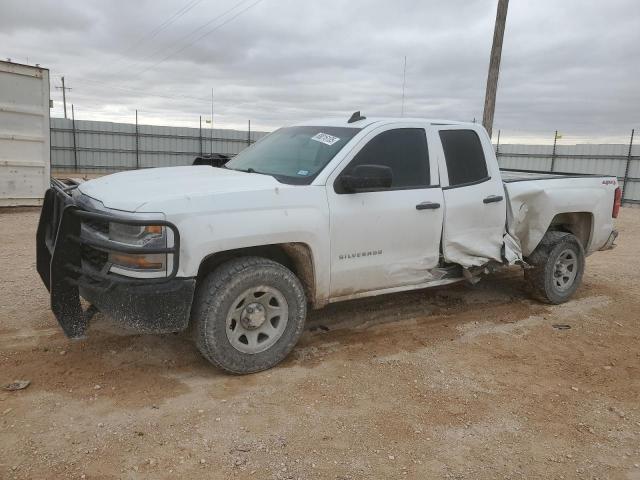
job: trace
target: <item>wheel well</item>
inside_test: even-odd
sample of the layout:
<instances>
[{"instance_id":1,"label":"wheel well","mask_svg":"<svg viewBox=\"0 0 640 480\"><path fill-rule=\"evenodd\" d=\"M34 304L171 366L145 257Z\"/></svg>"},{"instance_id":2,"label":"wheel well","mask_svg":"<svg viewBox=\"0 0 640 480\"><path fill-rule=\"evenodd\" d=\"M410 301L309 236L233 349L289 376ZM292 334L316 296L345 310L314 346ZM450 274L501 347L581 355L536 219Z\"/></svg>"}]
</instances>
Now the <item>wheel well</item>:
<instances>
[{"instance_id":1,"label":"wheel well","mask_svg":"<svg viewBox=\"0 0 640 480\"><path fill-rule=\"evenodd\" d=\"M593 214L589 212L569 212L559 214L554 217L549 227L549 230L564 231L573 234L581 243L584 249L587 250L592 233L593 219Z\"/></svg>"},{"instance_id":2,"label":"wheel well","mask_svg":"<svg viewBox=\"0 0 640 480\"><path fill-rule=\"evenodd\" d=\"M197 279L197 283L209 273L214 270L223 263L234 258L246 256L256 256L270 259L284 266L292 271L298 278L301 282L305 291L308 301L314 304L316 303L315 292L315 277L312 257L310 248L306 244L300 243L287 243L283 244L274 244L248 247L218 252L208 256L201 263L198 272Z\"/></svg>"}]
</instances>

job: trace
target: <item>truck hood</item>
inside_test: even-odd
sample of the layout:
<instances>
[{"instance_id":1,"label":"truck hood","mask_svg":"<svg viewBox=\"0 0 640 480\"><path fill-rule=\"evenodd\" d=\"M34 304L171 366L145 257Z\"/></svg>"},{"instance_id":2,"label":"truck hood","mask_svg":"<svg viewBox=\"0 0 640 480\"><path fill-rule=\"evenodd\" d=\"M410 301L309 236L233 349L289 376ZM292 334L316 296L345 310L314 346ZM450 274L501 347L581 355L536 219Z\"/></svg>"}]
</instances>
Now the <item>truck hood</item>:
<instances>
[{"instance_id":1,"label":"truck hood","mask_svg":"<svg viewBox=\"0 0 640 480\"><path fill-rule=\"evenodd\" d=\"M221 193L254 191L275 188L281 184L271 176L212 167L208 166L186 166L180 167L152 168L116 173L82 183L78 188L80 192L102 203L105 207L124 211L135 212L148 203L153 203Z\"/></svg>"}]
</instances>

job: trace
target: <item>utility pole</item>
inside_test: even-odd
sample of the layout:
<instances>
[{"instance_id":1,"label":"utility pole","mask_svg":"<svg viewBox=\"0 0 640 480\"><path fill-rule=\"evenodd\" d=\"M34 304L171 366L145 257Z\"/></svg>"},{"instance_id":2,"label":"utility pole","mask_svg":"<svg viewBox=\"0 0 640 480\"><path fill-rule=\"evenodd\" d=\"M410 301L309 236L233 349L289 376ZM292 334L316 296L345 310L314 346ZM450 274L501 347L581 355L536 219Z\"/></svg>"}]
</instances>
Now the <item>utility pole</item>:
<instances>
[{"instance_id":1,"label":"utility pole","mask_svg":"<svg viewBox=\"0 0 640 480\"><path fill-rule=\"evenodd\" d=\"M210 141L211 155L213 155L213 128L214 124L213 124L214 104L214 90L212 87L211 96L211 134Z\"/></svg>"},{"instance_id":2,"label":"utility pole","mask_svg":"<svg viewBox=\"0 0 640 480\"><path fill-rule=\"evenodd\" d=\"M624 204L625 198L625 194L627 190L627 185L629 173L630 165L632 157L632 153L635 130L636 129L632 129L627 158L623 182L623 186L621 194L621 204Z\"/></svg>"},{"instance_id":3,"label":"utility pole","mask_svg":"<svg viewBox=\"0 0 640 480\"><path fill-rule=\"evenodd\" d=\"M550 171L553 172L555 167L556 156L556 152L557 140L559 137L557 129L554 134L554 139L552 152L551 163Z\"/></svg>"},{"instance_id":4,"label":"utility pole","mask_svg":"<svg viewBox=\"0 0 640 480\"><path fill-rule=\"evenodd\" d=\"M62 86L60 87L54 87L57 89L61 89L63 94L64 115L64 118L67 119L67 115L66 96L66 90L70 90L73 89L69 87L65 87L65 79L63 75L61 78Z\"/></svg>"},{"instance_id":5,"label":"utility pole","mask_svg":"<svg viewBox=\"0 0 640 480\"><path fill-rule=\"evenodd\" d=\"M200 152L200 156L204 155L203 154L202 135L202 116L200 116L199 121L199 140Z\"/></svg>"},{"instance_id":6,"label":"utility pole","mask_svg":"<svg viewBox=\"0 0 640 480\"><path fill-rule=\"evenodd\" d=\"M140 169L139 154L139 139L138 118L138 111L136 108L135 113L135 137L136 159L136 169Z\"/></svg>"},{"instance_id":7,"label":"utility pole","mask_svg":"<svg viewBox=\"0 0 640 480\"><path fill-rule=\"evenodd\" d=\"M506 19L509 0L498 0L498 4L494 32L486 89L483 119L483 125L491 138L495 106L496 96L500 65L502 48Z\"/></svg>"},{"instance_id":8,"label":"utility pole","mask_svg":"<svg viewBox=\"0 0 640 480\"><path fill-rule=\"evenodd\" d=\"M76 131L75 120L74 107L72 103L71 107L72 111L72 129L73 141L74 163L74 167L76 173L78 169L78 156L76 138Z\"/></svg>"}]
</instances>

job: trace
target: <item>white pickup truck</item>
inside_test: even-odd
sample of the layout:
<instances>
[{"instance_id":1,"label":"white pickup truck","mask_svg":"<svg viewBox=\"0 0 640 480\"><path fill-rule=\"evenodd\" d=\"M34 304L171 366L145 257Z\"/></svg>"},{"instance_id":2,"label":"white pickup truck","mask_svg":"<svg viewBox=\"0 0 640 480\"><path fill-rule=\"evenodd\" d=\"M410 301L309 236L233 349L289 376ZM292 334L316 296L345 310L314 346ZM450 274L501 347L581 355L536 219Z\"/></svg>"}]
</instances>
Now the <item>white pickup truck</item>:
<instances>
[{"instance_id":1,"label":"white pickup truck","mask_svg":"<svg viewBox=\"0 0 640 480\"><path fill-rule=\"evenodd\" d=\"M486 131L478 124L403 118L364 118L358 111L349 119L317 120L277 130L237 155L222 168L199 166L161 168L123 172L72 185L54 180L46 195L38 231L37 269L51 294L51 307L67 336L74 338L84 337L92 313L99 311L141 332L178 332L191 326L199 349L210 362L232 373L243 374L270 368L285 358L303 333L307 309L345 300L477 279L500 265L521 265L536 294L549 303L564 303L582 282L585 255L612 247L617 234L612 225L621 204L616 177L501 171ZM81 296L91 305L84 311Z\"/></svg>"}]
</instances>

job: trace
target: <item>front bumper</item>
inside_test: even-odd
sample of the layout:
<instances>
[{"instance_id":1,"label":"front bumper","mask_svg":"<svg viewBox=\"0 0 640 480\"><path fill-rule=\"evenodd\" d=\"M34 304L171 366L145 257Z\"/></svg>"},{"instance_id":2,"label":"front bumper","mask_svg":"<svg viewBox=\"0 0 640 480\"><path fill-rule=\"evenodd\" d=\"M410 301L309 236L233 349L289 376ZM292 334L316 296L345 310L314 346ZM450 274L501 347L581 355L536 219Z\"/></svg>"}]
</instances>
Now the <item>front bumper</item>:
<instances>
[{"instance_id":1,"label":"front bumper","mask_svg":"<svg viewBox=\"0 0 640 480\"><path fill-rule=\"evenodd\" d=\"M46 192L37 233L37 271L50 293L51 308L65 334L71 338L81 338L85 336L90 317L81 306L80 297L84 298L105 314L140 332L161 333L181 331L187 328L195 286L195 278L176 278L179 260L180 240L178 229L172 224L163 220L139 220L126 215L87 210L79 205L69 193L76 185L68 186L53 179L52 187ZM151 248L136 246L127 246L101 237L88 235L82 228L83 223L106 225L113 223L122 223L130 225L161 225L173 232L173 246L165 248ZM132 253L164 253L170 256L172 269L165 278L132 278L109 272L109 265L104 263L109 252Z\"/></svg>"}]
</instances>

